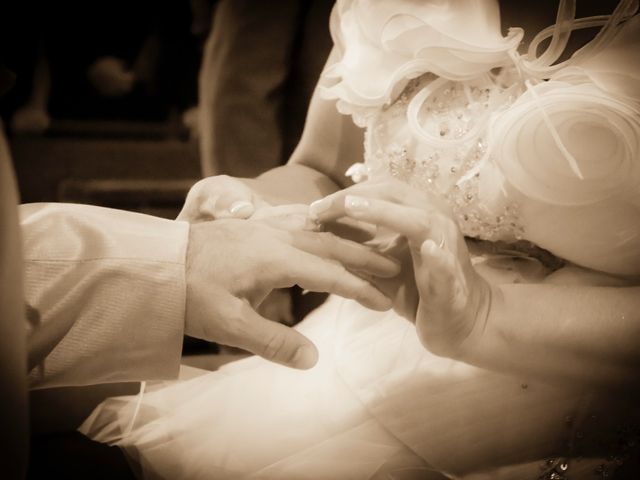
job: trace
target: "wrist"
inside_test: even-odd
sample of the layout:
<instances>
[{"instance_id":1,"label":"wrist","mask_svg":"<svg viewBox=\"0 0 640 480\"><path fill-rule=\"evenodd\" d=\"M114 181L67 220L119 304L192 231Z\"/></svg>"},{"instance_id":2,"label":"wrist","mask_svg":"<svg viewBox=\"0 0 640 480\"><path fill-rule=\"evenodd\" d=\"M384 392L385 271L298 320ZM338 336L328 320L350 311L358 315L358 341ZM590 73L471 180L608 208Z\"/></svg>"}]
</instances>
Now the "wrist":
<instances>
[{"instance_id":1,"label":"wrist","mask_svg":"<svg viewBox=\"0 0 640 480\"><path fill-rule=\"evenodd\" d=\"M455 357L458 360L475 365L482 364L483 352L487 352L487 345L492 344L491 337L495 334L496 320L500 306L503 302L504 297L504 293L499 285L492 284L482 279L479 286L474 308L475 314L475 320L468 334L460 344Z\"/></svg>"},{"instance_id":2,"label":"wrist","mask_svg":"<svg viewBox=\"0 0 640 480\"><path fill-rule=\"evenodd\" d=\"M184 327L185 334L195 337L202 338L203 332L198 331L199 322L193 320L199 307L197 299L197 272L195 267L197 263L195 259L198 255L199 243L197 239L199 232L199 224L189 224L188 240L184 266L185 290Z\"/></svg>"}]
</instances>

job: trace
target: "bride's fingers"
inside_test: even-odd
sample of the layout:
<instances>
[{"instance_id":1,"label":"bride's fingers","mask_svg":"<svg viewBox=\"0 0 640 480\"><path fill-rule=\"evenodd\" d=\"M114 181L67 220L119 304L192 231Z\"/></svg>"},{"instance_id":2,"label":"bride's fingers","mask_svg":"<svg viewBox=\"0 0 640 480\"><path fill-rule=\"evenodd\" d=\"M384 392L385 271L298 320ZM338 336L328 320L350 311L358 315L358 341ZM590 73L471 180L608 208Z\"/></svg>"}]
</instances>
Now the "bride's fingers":
<instances>
[{"instance_id":1,"label":"bride's fingers","mask_svg":"<svg viewBox=\"0 0 640 480\"><path fill-rule=\"evenodd\" d=\"M428 212L424 209L402 205L384 200L349 195L344 198L342 214L355 219L372 223L380 227L384 227L392 231L404 235L410 242L419 246L427 238L432 238L435 212Z\"/></svg>"},{"instance_id":2,"label":"bride's fingers","mask_svg":"<svg viewBox=\"0 0 640 480\"><path fill-rule=\"evenodd\" d=\"M368 181L334 193L312 203L309 207L309 215L316 221L324 223L334 220L342 215L344 211L344 200L346 196L354 196L384 200L409 207L436 209L448 212L448 207L441 199L427 192L414 188L407 184L394 179L388 179L380 181Z\"/></svg>"},{"instance_id":3,"label":"bride's fingers","mask_svg":"<svg viewBox=\"0 0 640 480\"><path fill-rule=\"evenodd\" d=\"M371 275L387 278L396 276L400 271L400 265L396 260L382 255L369 247L353 241L340 238L329 232L318 233L312 232L298 232L291 240L294 247L322 258L335 260L351 270L361 271Z\"/></svg>"},{"instance_id":4,"label":"bride's fingers","mask_svg":"<svg viewBox=\"0 0 640 480\"><path fill-rule=\"evenodd\" d=\"M385 189L381 189L379 183L368 182L361 184L355 185L346 189L336 192L314 202L309 205L309 214L312 219L320 223L325 223L333 221L344 216L344 200L347 195L356 195L366 197L382 198L390 200L393 193L394 188Z\"/></svg>"}]
</instances>

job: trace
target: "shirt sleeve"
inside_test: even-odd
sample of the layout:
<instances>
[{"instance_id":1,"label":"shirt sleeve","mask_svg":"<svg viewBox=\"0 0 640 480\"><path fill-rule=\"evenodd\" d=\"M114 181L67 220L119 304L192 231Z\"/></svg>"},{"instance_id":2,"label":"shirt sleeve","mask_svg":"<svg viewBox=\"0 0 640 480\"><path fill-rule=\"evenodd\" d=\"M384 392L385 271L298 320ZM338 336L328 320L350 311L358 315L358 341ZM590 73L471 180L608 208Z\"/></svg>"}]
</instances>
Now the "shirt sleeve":
<instances>
[{"instance_id":1,"label":"shirt sleeve","mask_svg":"<svg viewBox=\"0 0 640 480\"><path fill-rule=\"evenodd\" d=\"M189 228L188 223L173 221L136 213L85 205L43 203L22 205L20 211L25 271L25 294L29 320L27 328L30 363L29 381L32 388L172 378L178 375L184 323L186 287L185 280L185 261Z\"/></svg>"}]
</instances>

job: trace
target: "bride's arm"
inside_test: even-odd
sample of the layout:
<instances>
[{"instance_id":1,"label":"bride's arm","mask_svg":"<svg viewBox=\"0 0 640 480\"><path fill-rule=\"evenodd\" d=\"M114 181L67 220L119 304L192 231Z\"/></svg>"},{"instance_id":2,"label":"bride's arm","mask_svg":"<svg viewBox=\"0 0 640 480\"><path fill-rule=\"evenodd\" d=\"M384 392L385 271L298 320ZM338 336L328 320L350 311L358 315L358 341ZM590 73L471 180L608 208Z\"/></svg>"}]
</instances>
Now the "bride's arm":
<instances>
[{"instance_id":1,"label":"bride's arm","mask_svg":"<svg viewBox=\"0 0 640 480\"><path fill-rule=\"evenodd\" d=\"M349 166L363 160L363 130L355 125L350 116L340 114L336 109L335 101L322 98L317 87L311 100L302 137L286 166L273 169L248 182L256 192L260 193L268 200L274 203L307 203L352 184L344 174ZM333 51L327 63L329 66L334 60L335 54ZM321 76L319 87L323 81Z\"/></svg>"},{"instance_id":2,"label":"bride's arm","mask_svg":"<svg viewBox=\"0 0 640 480\"><path fill-rule=\"evenodd\" d=\"M218 176L206 178L196 183L189 193L179 219L194 221L216 218L249 216L253 211L250 207L243 211L244 215L228 211L233 205L243 201L258 208L262 201L275 205L291 203L308 203L347 186L351 183L344 173L351 164L362 161L364 132L354 124L350 116L342 115L337 111L334 100L323 99L317 87L312 97L308 111L304 129L300 142L286 165L272 169L253 179L246 178L236 179L225 176ZM330 65L335 61L336 53L332 52L325 67ZM322 84L322 76L318 85Z\"/></svg>"},{"instance_id":3,"label":"bride's arm","mask_svg":"<svg viewBox=\"0 0 640 480\"><path fill-rule=\"evenodd\" d=\"M364 182L322 200L318 219L323 222L345 216L385 227L407 238L413 262L413 276L419 297L412 309L418 335L426 348L439 355L454 358L484 368L516 376L524 383L535 380L571 385L580 388L599 387L636 389L640 373L640 288L637 281L625 281L618 277L576 267L561 269L538 284L490 284L470 262L465 241L451 217L421 192L398 182L389 181L377 183Z\"/></svg>"},{"instance_id":4,"label":"bride's arm","mask_svg":"<svg viewBox=\"0 0 640 480\"><path fill-rule=\"evenodd\" d=\"M640 287L561 285L547 283L502 285L493 288L491 308L485 322L477 324L464 349L460 351L462 360L475 365L527 378L581 385L636 387L640 369Z\"/></svg>"}]
</instances>

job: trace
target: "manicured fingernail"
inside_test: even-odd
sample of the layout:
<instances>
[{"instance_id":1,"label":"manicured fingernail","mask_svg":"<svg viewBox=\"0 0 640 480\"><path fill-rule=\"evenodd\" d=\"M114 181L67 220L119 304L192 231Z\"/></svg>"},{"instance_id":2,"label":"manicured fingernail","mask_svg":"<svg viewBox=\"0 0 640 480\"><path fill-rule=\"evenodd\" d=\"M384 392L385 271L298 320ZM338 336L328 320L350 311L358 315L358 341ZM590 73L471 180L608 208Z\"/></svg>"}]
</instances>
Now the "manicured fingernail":
<instances>
[{"instance_id":1,"label":"manicured fingernail","mask_svg":"<svg viewBox=\"0 0 640 480\"><path fill-rule=\"evenodd\" d=\"M359 213L364 211L368 209L370 205L369 201L366 199L361 197L350 195L345 196L345 209L352 213Z\"/></svg>"},{"instance_id":2,"label":"manicured fingernail","mask_svg":"<svg viewBox=\"0 0 640 480\"><path fill-rule=\"evenodd\" d=\"M317 362L318 358L318 354L317 350L313 347L307 345L303 345L297 349L293 359L293 367L300 369L309 369L313 367Z\"/></svg>"},{"instance_id":3,"label":"manicured fingernail","mask_svg":"<svg viewBox=\"0 0 640 480\"><path fill-rule=\"evenodd\" d=\"M314 220L318 219L319 215L328 210L331 206L331 200L328 198L324 198L315 201L310 204L309 209L309 216Z\"/></svg>"},{"instance_id":4,"label":"manicured fingernail","mask_svg":"<svg viewBox=\"0 0 640 480\"><path fill-rule=\"evenodd\" d=\"M430 239L428 239L423 242L422 247L421 246L422 251L428 254L432 254L436 251L437 247L434 241Z\"/></svg>"},{"instance_id":5,"label":"manicured fingernail","mask_svg":"<svg viewBox=\"0 0 640 480\"><path fill-rule=\"evenodd\" d=\"M232 204L229 209L230 213L235 217L245 217L251 215L253 212L254 208L252 203L247 201L241 200L242 201L237 201Z\"/></svg>"}]
</instances>

